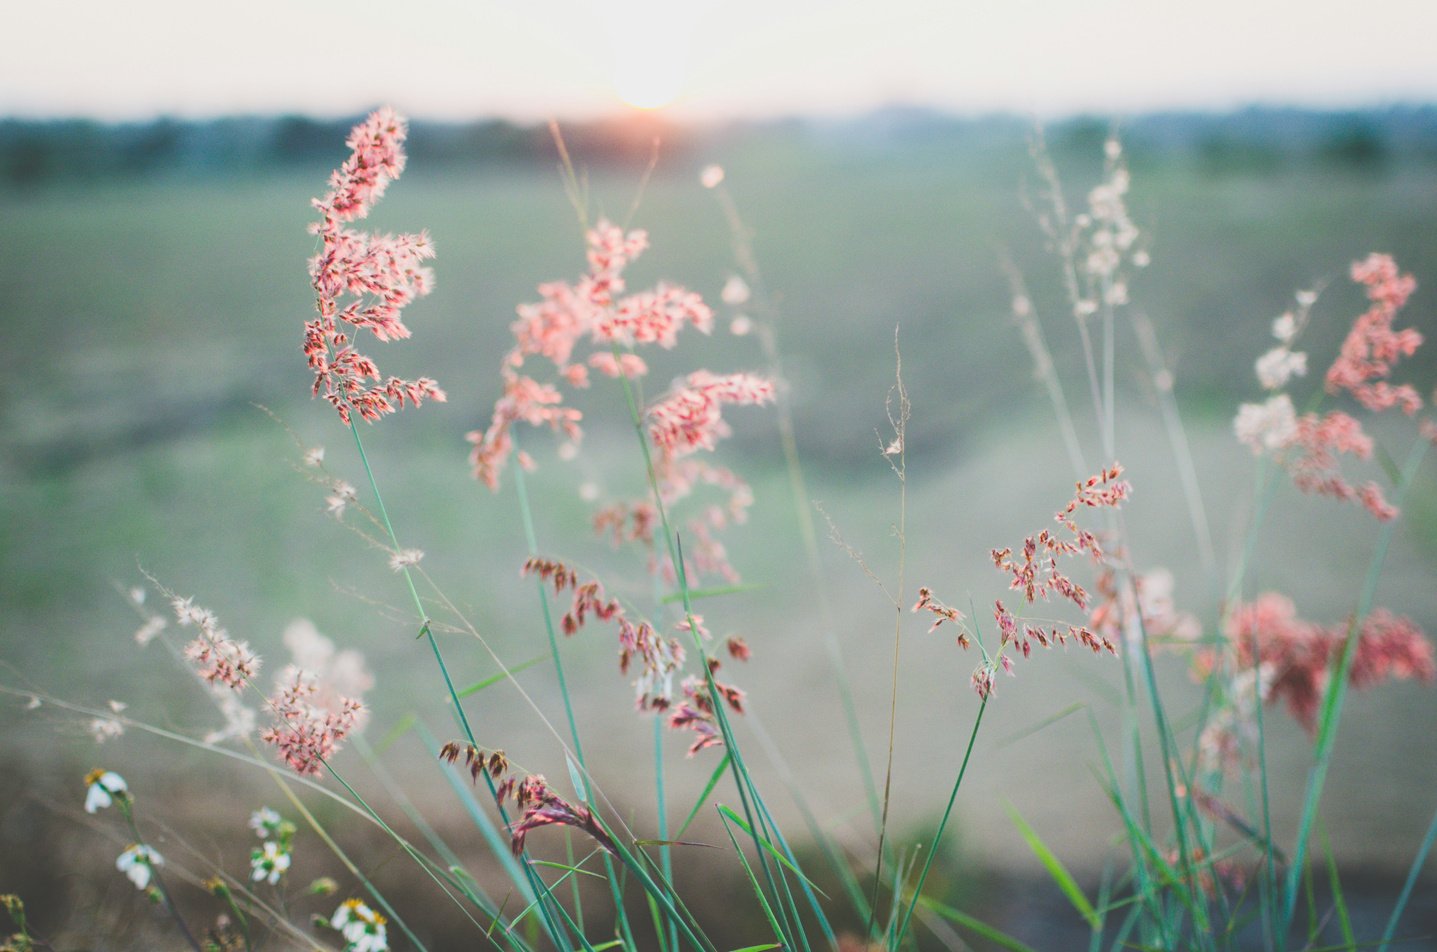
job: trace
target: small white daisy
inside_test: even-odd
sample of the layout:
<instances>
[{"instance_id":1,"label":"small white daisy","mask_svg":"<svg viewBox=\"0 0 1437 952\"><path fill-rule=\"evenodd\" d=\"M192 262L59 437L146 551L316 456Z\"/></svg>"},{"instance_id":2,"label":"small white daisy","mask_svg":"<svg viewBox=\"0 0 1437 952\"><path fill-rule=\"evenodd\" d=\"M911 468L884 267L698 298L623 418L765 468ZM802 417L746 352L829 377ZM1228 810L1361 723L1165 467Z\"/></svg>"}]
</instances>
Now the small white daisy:
<instances>
[{"instance_id":1,"label":"small white daisy","mask_svg":"<svg viewBox=\"0 0 1437 952\"><path fill-rule=\"evenodd\" d=\"M164 864L163 858L151 847L141 844L133 844L117 857L116 868L127 876L140 891L148 888L152 880L155 868Z\"/></svg>"},{"instance_id":2,"label":"small white daisy","mask_svg":"<svg viewBox=\"0 0 1437 952\"><path fill-rule=\"evenodd\" d=\"M115 798L127 794L127 784L121 776L113 772L97 768L86 775L87 793L85 803L85 811L92 814L111 805Z\"/></svg>"}]
</instances>

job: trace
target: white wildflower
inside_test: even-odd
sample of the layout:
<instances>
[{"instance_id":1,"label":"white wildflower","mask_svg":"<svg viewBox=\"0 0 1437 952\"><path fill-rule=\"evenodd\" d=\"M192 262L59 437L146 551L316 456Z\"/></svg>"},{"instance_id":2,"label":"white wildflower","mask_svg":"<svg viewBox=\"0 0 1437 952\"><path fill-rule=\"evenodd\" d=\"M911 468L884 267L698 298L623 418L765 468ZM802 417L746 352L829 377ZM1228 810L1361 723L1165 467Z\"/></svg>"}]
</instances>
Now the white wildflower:
<instances>
[{"instance_id":1,"label":"white wildflower","mask_svg":"<svg viewBox=\"0 0 1437 952\"><path fill-rule=\"evenodd\" d=\"M1269 390L1281 390L1293 376L1305 376L1307 369L1307 353L1290 351L1284 346L1275 348L1262 355L1256 362L1256 374L1263 387Z\"/></svg>"},{"instance_id":2,"label":"white wildflower","mask_svg":"<svg viewBox=\"0 0 1437 952\"><path fill-rule=\"evenodd\" d=\"M747 315L736 315L730 323L729 329L732 334L736 336L745 336L752 331L752 321Z\"/></svg>"},{"instance_id":3,"label":"white wildflower","mask_svg":"<svg viewBox=\"0 0 1437 952\"><path fill-rule=\"evenodd\" d=\"M421 550L413 548L399 550L392 554L389 560L389 565L391 569L397 572L409 567L416 565L421 561L425 553Z\"/></svg>"},{"instance_id":4,"label":"white wildflower","mask_svg":"<svg viewBox=\"0 0 1437 952\"><path fill-rule=\"evenodd\" d=\"M248 822L249 827L253 830L259 838L266 839L277 832L282 821L281 816L274 810L266 806L252 813Z\"/></svg>"},{"instance_id":5,"label":"white wildflower","mask_svg":"<svg viewBox=\"0 0 1437 952\"><path fill-rule=\"evenodd\" d=\"M703 168L700 174L700 181L703 187L707 189L711 189L715 188L724 181L725 175L724 169L720 166L715 164L711 164Z\"/></svg>"},{"instance_id":6,"label":"white wildflower","mask_svg":"<svg viewBox=\"0 0 1437 952\"><path fill-rule=\"evenodd\" d=\"M1297 319L1291 312L1286 312L1273 321L1272 334L1282 345L1290 345L1294 339L1297 331Z\"/></svg>"},{"instance_id":7,"label":"white wildflower","mask_svg":"<svg viewBox=\"0 0 1437 952\"><path fill-rule=\"evenodd\" d=\"M126 782L121 776L111 771L95 768L86 777L87 793L85 803L85 812L93 814L98 810L110 806L116 798L126 795L128 790Z\"/></svg>"},{"instance_id":8,"label":"white wildflower","mask_svg":"<svg viewBox=\"0 0 1437 952\"><path fill-rule=\"evenodd\" d=\"M1239 441L1251 447L1254 453L1259 455L1265 450L1277 450L1289 444L1296 437L1297 425L1295 410L1291 400L1286 394L1278 394L1262 404L1242 404L1234 421L1234 431Z\"/></svg>"},{"instance_id":9,"label":"white wildflower","mask_svg":"<svg viewBox=\"0 0 1437 952\"><path fill-rule=\"evenodd\" d=\"M332 927L339 930L349 944L347 952L384 952L388 949L385 917L372 910L360 900L349 899L336 910L330 921Z\"/></svg>"},{"instance_id":10,"label":"white wildflower","mask_svg":"<svg viewBox=\"0 0 1437 952\"><path fill-rule=\"evenodd\" d=\"M272 885L276 885L291 864L291 854L274 841L266 841L263 846L252 851L251 863L252 867L252 880L256 882L266 880Z\"/></svg>"},{"instance_id":11,"label":"white wildflower","mask_svg":"<svg viewBox=\"0 0 1437 952\"><path fill-rule=\"evenodd\" d=\"M163 858L151 847L141 844L133 844L119 855L116 862L116 868L127 876L140 891L148 888L152 880L155 868L164 864Z\"/></svg>"}]
</instances>

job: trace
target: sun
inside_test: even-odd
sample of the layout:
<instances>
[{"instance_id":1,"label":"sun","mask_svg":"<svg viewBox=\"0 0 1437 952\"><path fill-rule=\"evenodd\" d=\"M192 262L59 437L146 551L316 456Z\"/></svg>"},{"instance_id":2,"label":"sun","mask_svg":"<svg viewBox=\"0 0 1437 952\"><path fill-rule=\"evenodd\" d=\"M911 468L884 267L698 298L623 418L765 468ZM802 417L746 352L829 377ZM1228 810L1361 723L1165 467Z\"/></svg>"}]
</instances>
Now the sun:
<instances>
[{"instance_id":1,"label":"sun","mask_svg":"<svg viewBox=\"0 0 1437 952\"><path fill-rule=\"evenodd\" d=\"M655 110L671 104L683 93L688 76L695 21L692 4L663 0L623 0L611 7L609 20L613 54L612 84L618 98L636 109Z\"/></svg>"}]
</instances>

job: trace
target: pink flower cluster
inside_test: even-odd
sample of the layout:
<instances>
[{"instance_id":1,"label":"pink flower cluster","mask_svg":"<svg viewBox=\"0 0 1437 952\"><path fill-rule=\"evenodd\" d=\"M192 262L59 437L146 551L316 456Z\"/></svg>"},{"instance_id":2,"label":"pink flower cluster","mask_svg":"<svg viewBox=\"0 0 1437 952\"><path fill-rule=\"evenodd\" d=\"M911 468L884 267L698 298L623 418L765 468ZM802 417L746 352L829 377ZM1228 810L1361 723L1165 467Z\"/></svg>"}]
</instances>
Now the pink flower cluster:
<instances>
[{"instance_id":1,"label":"pink flower cluster","mask_svg":"<svg viewBox=\"0 0 1437 952\"><path fill-rule=\"evenodd\" d=\"M697 294L662 282L652 290L625 296L624 269L649 246L645 231L625 231L603 220L587 234L589 271L575 283L553 282L539 286L540 302L521 305L512 328L516 343L503 360L504 395L496 404L488 429L466 435L473 448L469 459L475 475L494 491L513 448L511 429L516 422L549 427L573 442L581 440L580 412L563 406L563 396L556 386L542 383L522 372L529 357L542 357L552 363L559 378L573 388L588 387L590 367L607 376L637 378L647 373L647 365L636 353L613 353L614 346L625 348L651 343L670 350L684 325L708 334L713 324L712 312ZM575 349L585 340L599 349L582 362L575 362Z\"/></svg>"},{"instance_id":2,"label":"pink flower cluster","mask_svg":"<svg viewBox=\"0 0 1437 952\"><path fill-rule=\"evenodd\" d=\"M353 348L352 334L366 328L380 341L406 338L411 334L399 317L403 307L432 289L433 273L421 263L435 254L427 233L388 235L359 232L344 225L365 217L391 181L398 177L406 164L402 146L407 133L405 121L388 108L382 108L354 128L347 142L352 154L330 177L330 193L312 202L322 218L309 229L321 239L321 250L310 262L311 279L317 298L318 318L305 324L303 351L314 374L313 395L323 395L348 425L354 412L371 422L404 406L406 401L417 405L424 399L445 400L445 394L432 379L422 377L409 382L393 376L383 381L376 363Z\"/></svg>"},{"instance_id":3,"label":"pink flower cluster","mask_svg":"<svg viewBox=\"0 0 1437 952\"><path fill-rule=\"evenodd\" d=\"M1365 260L1352 264L1351 279L1365 286L1372 307L1357 318L1342 346L1339 356L1327 373L1326 388L1329 394L1347 390L1367 409L1377 412L1397 406L1410 417L1422 407L1422 399L1411 385L1391 385L1386 379L1399 358L1412 356L1424 338L1413 327L1394 332L1392 322L1417 286L1412 276L1401 274L1391 256L1373 253Z\"/></svg>"},{"instance_id":4,"label":"pink flower cluster","mask_svg":"<svg viewBox=\"0 0 1437 952\"><path fill-rule=\"evenodd\" d=\"M1352 415L1333 410L1324 416L1312 412L1297 419L1296 430L1284 459L1295 484L1301 491L1361 505L1379 521L1387 521L1398 515L1398 510L1387 502L1381 489L1376 482L1370 481L1356 487L1342 475L1338 459L1339 455L1350 455L1363 460L1371 458L1374 443Z\"/></svg>"},{"instance_id":5,"label":"pink flower cluster","mask_svg":"<svg viewBox=\"0 0 1437 952\"><path fill-rule=\"evenodd\" d=\"M951 623L959 629L957 640L960 647L967 649L971 643L969 635L963 625L964 616L962 612L947 605L938 600L927 587L919 587L919 599L911 609L914 613L926 610L934 616L934 621L928 630L930 634L946 622Z\"/></svg>"},{"instance_id":6,"label":"pink flower cluster","mask_svg":"<svg viewBox=\"0 0 1437 952\"><path fill-rule=\"evenodd\" d=\"M587 806L571 804L554 792L541 775L530 775L518 783L514 793L515 802L521 813L521 818L511 826L511 850L516 857L523 853L527 834L534 829L549 825L563 825L579 830L593 839L598 846L613 854L618 853L610 837Z\"/></svg>"},{"instance_id":7,"label":"pink flower cluster","mask_svg":"<svg viewBox=\"0 0 1437 952\"><path fill-rule=\"evenodd\" d=\"M520 778L510 772L511 764L502 750L486 751L472 744L450 741L441 748L439 759L455 764L462 751L472 780L476 782L485 774L494 782L494 794L499 805L512 798L521 815L511 826L511 850L516 857L522 854L525 848L527 834L534 829L549 825L569 826L590 836L602 848L612 853L617 853L611 838L588 807L572 805L554 792L542 775L533 774Z\"/></svg>"},{"instance_id":8,"label":"pink flower cluster","mask_svg":"<svg viewBox=\"0 0 1437 952\"><path fill-rule=\"evenodd\" d=\"M673 704L673 677L685 662L685 651L678 638L664 638L647 621L631 622L617 601L606 598L601 584L596 581L580 583L576 573L562 563L532 557L523 567L522 574L536 575L553 586L556 596L570 589L573 593L571 605L561 620L561 629L569 636L581 630L590 615L602 621L616 623L619 630L619 665L621 673L626 674L637 658L640 673L634 683L638 710L666 711Z\"/></svg>"},{"instance_id":9,"label":"pink flower cluster","mask_svg":"<svg viewBox=\"0 0 1437 952\"><path fill-rule=\"evenodd\" d=\"M1235 421L1236 435L1256 452L1273 451L1301 491L1361 505L1378 520L1388 521L1398 514L1375 481L1356 486L1340 470L1340 456L1349 455L1365 461L1372 456L1373 442L1356 418L1342 411L1297 416L1287 393L1276 393L1264 404L1243 404ZM1324 381L1328 394L1348 392L1367 410L1378 412L1397 407L1409 416L1418 413L1424 401L1411 385L1395 385L1386 380L1401 357L1410 357L1422 342L1422 335L1414 329L1393 330L1393 321L1417 286L1411 276L1402 274L1389 255L1373 254L1351 266L1351 279L1364 286L1371 307L1356 319ZM1269 390L1279 390L1292 375L1284 372L1273 375L1270 358L1274 355L1306 365L1306 355L1291 352L1289 346L1306 319L1305 307L1299 320L1287 315L1274 327L1282 345L1258 362L1258 376ZM1423 420L1420 430L1423 439L1437 437L1437 426Z\"/></svg>"},{"instance_id":10,"label":"pink flower cluster","mask_svg":"<svg viewBox=\"0 0 1437 952\"><path fill-rule=\"evenodd\" d=\"M1010 588L1021 591L1027 605L1055 594L1087 611L1088 593L1059 569L1059 558L1087 553L1095 563L1102 564L1103 552L1097 536L1079 526L1073 517L1080 508L1117 508L1130 492L1130 484L1120 479L1123 469L1116 461L1112 466L1076 485L1074 497L1054 516L1069 538L1047 529L1025 539L1020 556L1015 557L1011 547L990 551L995 567L1011 577ZM1013 675L1011 645L1026 658L1031 655L1033 641L1046 648L1073 639L1097 652L1104 650L1117 654L1111 632L1101 627L1097 633L1085 626L1071 625L1064 627L1022 623L1000 600L995 600L993 613L1000 633L1000 647L995 656L986 655L971 677L971 687L985 700L995 691L998 668ZM935 617L930 632L949 622L959 629L958 644L965 649L971 644L962 613L938 600L929 588L922 587L912 612L927 611Z\"/></svg>"},{"instance_id":11,"label":"pink flower cluster","mask_svg":"<svg viewBox=\"0 0 1437 952\"><path fill-rule=\"evenodd\" d=\"M1058 559L1086 552L1095 564L1102 564L1103 551L1096 536L1076 523L1073 517L1078 508L1117 508L1130 492L1130 483L1120 479L1122 468L1116 461L1112 466L1076 485L1075 497L1054 517L1071 538L1064 538L1047 529L1025 539L1020 557L1015 559L1011 548L993 549L991 554L995 567L1011 577L1010 588L1022 592L1024 602L1031 604L1055 594L1084 611L1088 609L1089 593L1060 570ZM1013 642L1025 657L1030 655L1034 641L1046 648L1055 642L1065 644L1070 636L1097 652L1105 649L1116 654L1115 644L1105 633L1095 633L1085 626L1049 627L1020 623L1001 601L995 602L994 616L1002 635L1003 647Z\"/></svg>"},{"instance_id":12,"label":"pink flower cluster","mask_svg":"<svg viewBox=\"0 0 1437 952\"><path fill-rule=\"evenodd\" d=\"M361 701L341 696L333 707L320 704L320 689L315 676L292 666L287 669L277 691L269 700L277 723L260 733L261 740L277 748L280 758L299 775L318 775L325 762L337 752L342 741L354 730L363 710Z\"/></svg>"},{"instance_id":13,"label":"pink flower cluster","mask_svg":"<svg viewBox=\"0 0 1437 952\"><path fill-rule=\"evenodd\" d=\"M771 382L750 374L717 375L701 370L688 375L685 385L648 410L650 439L666 460L671 462L701 449L714 450L717 441L730 433L721 416L723 404L742 404L759 405L774 401L774 388Z\"/></svg>"},{"instance_id":14,"label":"pink flower cluster","mask_svg":"<svg viewBox=\"0 0 1437 952\"><path fill-rule=\"evenodd\" d=\"M670 716L669 725L672 729L692 731L696 736L686 753L690 758L710 746L722 746L723 739L707 679L691 675L683 681L681 687L684 698L674 708ZM744 693L739 689L714 678L714 685L720 695L734 712L743 714ZM716 659L709 659L710 674L715 674L721 664Z\"/></svg>"},{"instance_id":15,"label":"pink flower cluster","mask_svg":"<svg viewBox=\"0 0 1437 952\"><path fill-rule=\"evenodd\" d=\"M1262 668L1262 699L1268 703L1283 702L1294 718L1310 733L1316 730L1318 713L1333 670L1340 658L1350 630L1349 621L1326 627L1300 618L1292 601L1278 593L1264 593L1253 602L1234 605L1225 630L1236 666L1241 669ZM1367 688L1388 679L1412 679L1431 682L1437 673L1431 644L1412 620L1381 609L1372 612L1361 624L1348 674L1349 683L1355 688ZM1221 662L1209 652L1199 663L1208 668Z\"/></svg>"},{"instance_id":16,"label":"pink flower cluster","mask_svg":"<svg viewBox=\"0 0 1437 952\"><path fill-rule=\"evenodd\" d=\"M302 776L319 774L325 761L336 753L346 736L363 728L368 712L357 697L374 685L373 677L366 669L362 655L353 649L339 650L307 620L299 619L287 626L283 639L293 659L277 680L275 693L268 699L275 723L261 734L261 740L276 747L281 759Z\"/></svg>"},{"instance_id":17,"label":"pink flower cluster","mask_svg":"<svg viewBox=\"0 0 1437 952\"><path fill-rule=\"evenodd\" d=\"M626 232L604 220L587 234L588 272L575 283L553 282L539 286L541 301L520 306L512 329L516 342L501 364L504 392L495 405L488 428L468 433L474 475L493 490L515 449L513 430L516 423L549 428L573 447L582 440L581 411L565 405L561 385L577 388L589 387L591 370L608 377L638 379L648 373L647 363L631 349L648 343L671 350L685 326L709 334L714 315L698 294L664 282L649 290L626 295L625 268L649 246L643 231ZM724 404L763 404L774 400L774 384L751 374L719 375L699 370L645 412L649 436L656 450L654 464L660 498L666 507L690 496L698 487L709 486L726 494L726 501L708 505L686 523L685 546L686 569L695 580L702 574L717 574L732 582L738 579L716 534L731 524L743 522L753 498L748 486L730 470L690 458L699 449L711 450L730 431L721 416ZM594 515L595 530L619 544L634 541L652 550L659 509L651 499L612 502ZM531 358L542 358L553 365L554 382L542 382L525 371ZM586 342L596 349L585 358L576 351ZM520 466L532 467L532 460L522 452L516 455ZM650 567L656 570L663 564L650 552Z\"/></svg>"},{"instance_id":18,"label":"pink flower cluster","mask_svg":"<svg viewBox=\"0 0 1437 952\"><path fill-rule=\"evenodd\" d=\"M199 633L184 649L185 657L196 665L201 678L211 685L221 685L240 692L257 674L261 663L259 657L250 650L247 642L231 639L225 630L219 627L217 618L212 611L194 605L192 598L171 597L171 606L181 627L196 627Z\"/></svg>"}]
</instances>

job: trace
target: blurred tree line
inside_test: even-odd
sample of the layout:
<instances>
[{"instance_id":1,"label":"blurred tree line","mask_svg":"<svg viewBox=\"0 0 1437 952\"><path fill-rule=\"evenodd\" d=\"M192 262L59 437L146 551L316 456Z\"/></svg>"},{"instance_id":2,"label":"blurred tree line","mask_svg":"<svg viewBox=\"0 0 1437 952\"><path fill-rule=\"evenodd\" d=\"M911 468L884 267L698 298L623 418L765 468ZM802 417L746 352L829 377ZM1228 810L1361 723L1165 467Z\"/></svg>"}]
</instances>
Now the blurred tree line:
<instances>
[{"instance_id":1,"label":"blurred tree line","mask_svg":"<svg viewBox=\"0 0 1437 952\"><path fill-rule=\"evenodd\" d=\"M0 185L23 187L55 182L275 171L288 167L327 168L333 164L339 145L359 116L326 119L289 115L185 120L164 117L145 122L105 123L85 118L0 120ZM1274 173L1299 165L1320 165L1374 173L1398 161L1437 163L1437 105L1341 111L1254 107L1226 113L1156 112L1117 123L1131 156L1194 158L1201 170L1212 175ZM716 140L753 135L817 138L862 150L960 142L967 152L977 140L987 147L1024 146L1032 122L1009 114L960 119L928 108L893 106L848 120L776 120L707 127L673 125L653 113L563 126L566 142L590 164L646 162L658 137L668 157L712 146ZM546 124L523 125L494 119L460 123L416 121L411 128L410 157L427 168L553 162L552 138ZM1093 153L1114 123L1083 115L1048 125L1048 143L1056 152Z\"/></svg>"}]
</instances>

